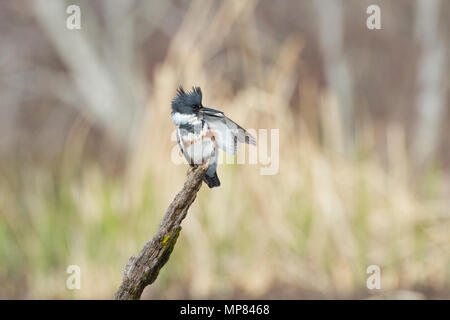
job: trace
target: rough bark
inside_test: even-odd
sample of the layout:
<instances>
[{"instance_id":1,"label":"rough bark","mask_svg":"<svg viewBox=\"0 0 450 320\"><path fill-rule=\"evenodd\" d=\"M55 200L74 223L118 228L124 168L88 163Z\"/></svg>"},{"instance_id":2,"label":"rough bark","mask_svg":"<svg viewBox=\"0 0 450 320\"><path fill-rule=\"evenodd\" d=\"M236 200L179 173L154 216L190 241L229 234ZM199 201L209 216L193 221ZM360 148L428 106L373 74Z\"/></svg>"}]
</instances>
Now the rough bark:
<instances>
[{"instance_id":1,"label":"rough bark","mask_svg":"<svg viewBox=\"0 0 450 320\"><path fill-rule=\"evenodd\" d=\"M125 268L122 284L116 293L114 298L121 300L131 299L135 300L140 298L145 287L153 283L156 279L160 270L168 260L177 240L179 234L181 230L181 222L185 217L190 206L194 201L202 183L203 178L207 169L207 163L195 168L190 172L182 190L176 196L168 208L160 225L158 232L151 240L146 243L137 256L131 256Z\"/></svg>"}]
</instances>

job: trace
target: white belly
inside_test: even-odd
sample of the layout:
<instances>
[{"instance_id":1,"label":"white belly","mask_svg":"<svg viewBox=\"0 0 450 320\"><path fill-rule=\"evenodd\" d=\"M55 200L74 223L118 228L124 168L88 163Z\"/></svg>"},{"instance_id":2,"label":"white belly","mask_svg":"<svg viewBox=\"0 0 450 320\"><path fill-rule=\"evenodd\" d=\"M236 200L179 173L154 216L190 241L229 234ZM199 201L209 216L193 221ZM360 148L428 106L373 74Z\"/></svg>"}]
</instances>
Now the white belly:
<instances>
[{"instance_id":1,"label":"white belly","mask_svg":"<svg viewBox=\"0 0 450 320\"><path fill-rule=\"evenodd\" d=\"M189 159L193 164L201 164L207 161L214 153L214 145L211 139L205 139L202 141L196 142L192 144L187 148L186 148L185 152Z\"/></svg>"},{"instance_id":2,"label":"white belly","mask_svg":"<svg viewBox=\"0 0 450 320\"><path fill-rule=\"evenodd\" d=\"M189 134L182 136L179 128L177 131L180 147L186 159L190 164L194 164L198 165L204 163L210 158L215 155L216 151L215 141L212 140L211 137L206 134L207 130L206 126L204 131L203 129L200 135Z\"/></svg>"}]
</instances>

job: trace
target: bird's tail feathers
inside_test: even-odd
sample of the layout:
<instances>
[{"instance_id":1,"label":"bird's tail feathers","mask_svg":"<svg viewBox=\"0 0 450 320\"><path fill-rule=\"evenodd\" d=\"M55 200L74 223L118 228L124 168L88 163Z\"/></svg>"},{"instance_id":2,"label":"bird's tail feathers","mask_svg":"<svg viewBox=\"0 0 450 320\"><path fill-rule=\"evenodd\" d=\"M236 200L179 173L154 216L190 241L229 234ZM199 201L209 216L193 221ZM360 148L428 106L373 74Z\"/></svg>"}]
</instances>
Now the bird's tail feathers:
<instances>
[{"instance_id":1,"label":"bird's tail feathers","mask_svg":"<svg viewBox=\"0 0 450 320\"><path fill-rule=\"evenodd\" d=\"M217 171L216 173L215 171L214 176L210 176L206 175L204 176L204 180L210 189L211 188L220 186L220 181L217 175Z\"/></svg>"}]
</instances>

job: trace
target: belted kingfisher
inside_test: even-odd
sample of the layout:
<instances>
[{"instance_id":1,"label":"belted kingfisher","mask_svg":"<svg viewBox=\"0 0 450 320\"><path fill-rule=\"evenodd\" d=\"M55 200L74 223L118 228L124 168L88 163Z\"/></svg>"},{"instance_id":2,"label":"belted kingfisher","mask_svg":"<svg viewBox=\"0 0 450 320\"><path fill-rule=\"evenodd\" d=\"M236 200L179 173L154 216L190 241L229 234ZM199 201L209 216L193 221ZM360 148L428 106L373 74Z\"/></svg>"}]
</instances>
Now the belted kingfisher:
<instances>
[{"instance_id":1,"label":"belted kingfisher","mask_svg":"<svg viewBox=\"0 0 450 320\"><path fill-rule=\"evenodd\" d=\"M223 112L202 106L202 92L200 87L193 87L191 92L186 92L182 87L178 87L176 95L171 104L172 110L171 116L174 123L178 126L177 133L177 138L178 144L185 158L192 167L204 163L209 159L209 165L205 175L204 180L209 188L220 186L220 182L216 172L218 155L219 149L231 154L235 154L237 149L238 142L256 145L256 140L244 129L230 119L225 116Z\"/></svg>"}]
</instances>

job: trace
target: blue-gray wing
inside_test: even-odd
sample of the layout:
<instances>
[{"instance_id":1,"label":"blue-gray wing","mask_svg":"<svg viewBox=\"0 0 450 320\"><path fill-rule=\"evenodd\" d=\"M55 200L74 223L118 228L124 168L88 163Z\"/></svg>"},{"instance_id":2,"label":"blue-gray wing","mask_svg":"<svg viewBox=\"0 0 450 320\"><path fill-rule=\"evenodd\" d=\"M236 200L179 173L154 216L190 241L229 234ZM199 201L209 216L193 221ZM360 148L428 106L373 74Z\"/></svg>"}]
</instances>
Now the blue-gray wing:
<instances>
[{"instance_id":1,"label":"blue-gray wing","mask_svg":"<svg viewBox=\"0 0 450 320\"><path fill-rule=\"evenodd\" d=\"M213 131L217 144L219 148L230 154L235 154L237 149L237 143L247 143L252 145L256 145L256 141L254 137L243 128L227 117L222 113L211 116L205 115L208 124L211 131Z\"/></svg>"}]
</instances>

